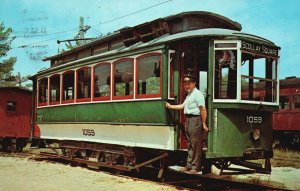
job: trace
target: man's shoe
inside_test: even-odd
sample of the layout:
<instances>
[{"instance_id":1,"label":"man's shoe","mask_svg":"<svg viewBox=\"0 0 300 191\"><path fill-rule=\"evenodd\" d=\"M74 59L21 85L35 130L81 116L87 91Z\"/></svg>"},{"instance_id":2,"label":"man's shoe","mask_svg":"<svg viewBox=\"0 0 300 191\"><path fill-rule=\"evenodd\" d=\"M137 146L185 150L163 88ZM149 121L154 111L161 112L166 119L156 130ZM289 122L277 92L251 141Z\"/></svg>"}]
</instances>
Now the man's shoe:
<instances>
[{"instance_id":1,"label":"man's shoe","mask_svg":"<svg viewBox=\"0 0 300 191\"><path fill-rule=\"evenodd\" d=\"M200 171L193 169L187 172L190 174L196 174Z\"/></svg>"},{"instance_id":2,"label":"man's shoe","mask_svg":"<svg viewBox=\"0 0 300 191\"><path fill-rule=\"evenodd\" d=\"M190 169L186 167L182 167L178 169L180 170L178 171L185 172L190 170Z\"/></svg>"}]
</instances>

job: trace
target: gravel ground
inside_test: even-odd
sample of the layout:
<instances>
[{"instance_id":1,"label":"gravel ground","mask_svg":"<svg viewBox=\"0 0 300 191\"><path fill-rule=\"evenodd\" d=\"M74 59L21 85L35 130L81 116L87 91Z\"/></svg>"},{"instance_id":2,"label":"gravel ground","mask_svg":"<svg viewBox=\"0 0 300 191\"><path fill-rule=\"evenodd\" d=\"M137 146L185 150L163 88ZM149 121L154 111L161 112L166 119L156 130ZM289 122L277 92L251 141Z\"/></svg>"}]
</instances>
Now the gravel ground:
<instances>
[{"instance_id":1,"label":"gravel ground","mask_svg":"<svg viewBox=\"0 0 300 191\"><path fill-rule=\"evenodd\" d=\"M174 191L178 189L170 186L161 185L157 183L143 181L127 178L115 176L102 172L97 172L81 167L73 167L66 165L41 161L34 161L26 158L8 157L0 156L0 191L14 191L18 190L31 191L80 191L86 190L91 191L95 190L100 191L141 191Z\"/></svg>"}]
</instances>

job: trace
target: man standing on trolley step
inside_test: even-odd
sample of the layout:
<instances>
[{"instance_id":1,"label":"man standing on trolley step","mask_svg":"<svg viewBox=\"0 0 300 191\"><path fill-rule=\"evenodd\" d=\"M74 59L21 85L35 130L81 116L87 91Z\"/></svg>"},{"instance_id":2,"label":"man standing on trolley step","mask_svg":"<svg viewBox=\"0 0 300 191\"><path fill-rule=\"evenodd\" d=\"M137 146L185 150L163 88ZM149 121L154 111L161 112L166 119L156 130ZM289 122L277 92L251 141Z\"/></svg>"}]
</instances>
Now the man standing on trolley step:
<instances>
[{"instance_id":1,"label":"man standing on trolley step","mask_svg":"<svg viewBox=\"0 0 300 191\"><path fill-rule=\"evenodd\" d=\"M198 173L201 169L201 161L203 149L203 137L204 131L207 132L208 130L206 123L207 114L205 106L205 100L203 94L195 87L196 85L195 79L192 75L188 75L184 77L184 89L188 94L185 100L182 104L176 105L172 105L166 102L165 106L170 109L179 110L184 109L185 119L186 117L185 126L185 130L186 136L188 140L188 153L187 162L186 166L181 168L180 171L185 171L189 173L194 174Z\"/></svg>"}]
</instances>

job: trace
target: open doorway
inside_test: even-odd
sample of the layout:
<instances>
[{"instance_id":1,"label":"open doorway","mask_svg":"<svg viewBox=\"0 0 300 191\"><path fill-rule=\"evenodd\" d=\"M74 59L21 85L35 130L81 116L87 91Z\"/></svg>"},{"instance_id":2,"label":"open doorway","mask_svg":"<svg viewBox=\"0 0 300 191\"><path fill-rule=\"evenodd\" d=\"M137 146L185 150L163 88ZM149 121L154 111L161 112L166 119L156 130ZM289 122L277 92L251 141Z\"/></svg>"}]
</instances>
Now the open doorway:
<instances>
[{"instance_id":1,"label":"open doorway","mask_svg":"<svg viewBox=\"0 0 300 191\"><path fill-rule=\"evenodd\" d=\"M176 55L176 61L179 65L179 73L180 75L178 103L183 103L185 99L186 95L183 84L183 79L185 75L189 74L195 76L197 82L196 87L204 94L205 98L207 94L208 80L208 57L209 55L208 50L209 44L208 40L201 41L195 39L191 40L182 42L175 47L174 48ZM187 141L185 137L184 127L185 119L183 111L181 111L179 117L179 124L181 128L180 135L180 149L187 149ZM206 143L207 138L207 135L203 136ZM206 108L207 106L207 100L206 102Z\"/></svg>"}]
</instances>

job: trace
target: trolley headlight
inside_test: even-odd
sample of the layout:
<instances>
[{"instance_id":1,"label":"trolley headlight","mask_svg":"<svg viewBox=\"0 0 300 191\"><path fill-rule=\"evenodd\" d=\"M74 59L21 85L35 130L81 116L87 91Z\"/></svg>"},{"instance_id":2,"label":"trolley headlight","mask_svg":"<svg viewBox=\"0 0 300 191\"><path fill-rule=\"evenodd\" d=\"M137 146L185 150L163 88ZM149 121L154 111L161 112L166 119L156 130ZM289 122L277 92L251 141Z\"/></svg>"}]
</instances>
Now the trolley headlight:
<instances>
[{"instance_id":1,"label":"trolley headlight","mask_svg":"<svg viewBox=\"0 0 300 191\"><path fill-rule=\"evenodd\" d=\"M259 139L260 137L261 132L260 129L256 128L254 128L252 134L252 136L255 141Z\"/></svg>"}]
</instances>

